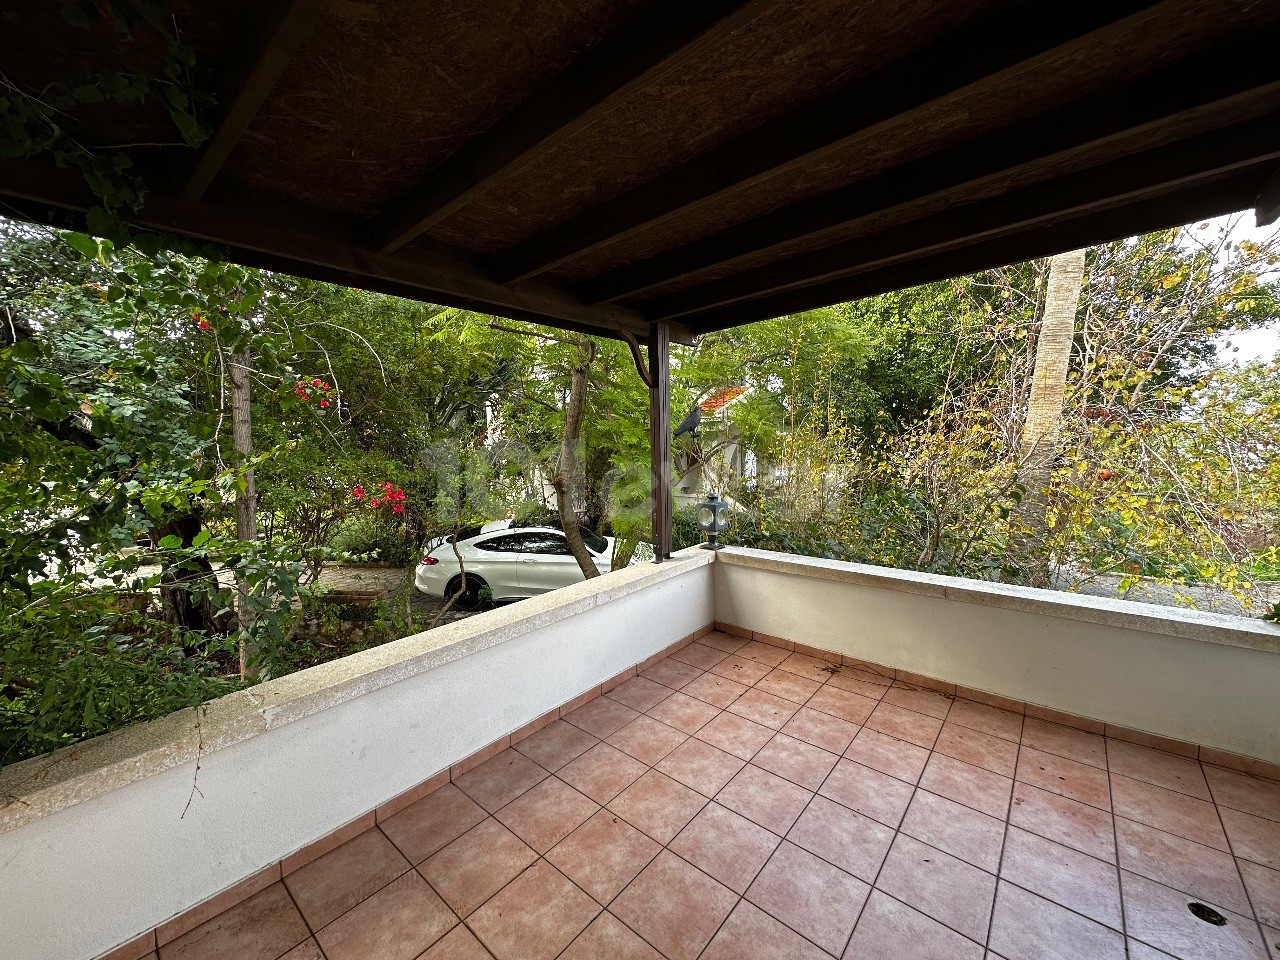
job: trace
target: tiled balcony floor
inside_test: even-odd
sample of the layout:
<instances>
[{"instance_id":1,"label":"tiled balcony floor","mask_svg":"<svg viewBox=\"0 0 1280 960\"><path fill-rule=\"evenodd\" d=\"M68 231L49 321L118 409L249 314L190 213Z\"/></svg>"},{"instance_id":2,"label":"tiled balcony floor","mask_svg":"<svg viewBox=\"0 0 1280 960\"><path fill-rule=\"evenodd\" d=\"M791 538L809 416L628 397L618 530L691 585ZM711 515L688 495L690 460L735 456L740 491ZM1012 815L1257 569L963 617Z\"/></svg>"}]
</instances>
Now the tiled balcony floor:
<instances>
[{"instance_id":1,"label":"tiled balcony floor","mask_svg":"<svg viewBox=\"0 0 1280 960\"><path fill-rule=\"evenodd\" d=\"M961 960L1251 958L1280 960L1280 783L896 682L848 666L838 669L803 655L713 632L224 914L160 949L160 960L508 960L824 958ZM1198 920L1187 907L1193 901L1214 906L1226 925Z\"/></svg>"}]
</instances>

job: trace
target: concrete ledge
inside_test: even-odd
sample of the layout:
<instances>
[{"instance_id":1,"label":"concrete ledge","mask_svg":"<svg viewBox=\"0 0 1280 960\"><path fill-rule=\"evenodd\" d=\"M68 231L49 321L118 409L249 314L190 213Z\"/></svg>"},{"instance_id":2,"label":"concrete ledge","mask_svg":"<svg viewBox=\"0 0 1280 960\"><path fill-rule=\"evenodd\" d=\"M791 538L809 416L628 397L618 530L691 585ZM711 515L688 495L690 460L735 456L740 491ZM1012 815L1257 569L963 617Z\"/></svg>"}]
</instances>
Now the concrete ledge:
<instances>
[{"instance_id":1,"label":"concrete ledge","mask_svg":"<svg viewBox=\"0 0 1280 960\"><path fill-rule=\"evenodd\" d=\"M282 677L212 701L198 709L187 709L0 769L0 833L180 765L349 701L540 629L551 626L714 562L713 553L693 549L680 552L668 563L639 565L513 604Z\"/></svg>"},{"instance_id":2,"label":"concrete ledge","mask_svg":"<svg viewBox=\"0 0 1280 960\"><path fill-rule=\"evenodd\" d=\"M719 562L806 577L982 605L1076 621L1271 652L1280 654L1280 624L1227 615L984 581L785 554L746 548L724 548L717 553Z\"/></svg>"}]
</instances>

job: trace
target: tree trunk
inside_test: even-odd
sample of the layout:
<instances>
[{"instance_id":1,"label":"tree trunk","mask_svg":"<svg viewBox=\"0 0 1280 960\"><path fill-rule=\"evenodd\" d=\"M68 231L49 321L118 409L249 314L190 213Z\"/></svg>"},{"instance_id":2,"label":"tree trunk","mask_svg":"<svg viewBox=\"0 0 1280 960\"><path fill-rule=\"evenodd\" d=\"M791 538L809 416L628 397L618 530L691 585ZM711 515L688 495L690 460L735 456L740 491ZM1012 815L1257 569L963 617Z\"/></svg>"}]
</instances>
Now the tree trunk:
<instances>
[{"instance_id":1,"label":"tree trunk","mask_svg":"<svg viewBox=\"0 0 1280 960\"><path fill-rule=\"evenodd\" d=\"M205 559L191 558L180 564L166 564L162 572L160 586L162 616L165 622L181 630L211 634L218 629L215 606L208 599L197 599L190 587L191 582L198 579L213 580L215 575L212 565ZM154 535L157 540L170 535L179 537L184 547L189 547L203 528L203 519L199 509L170 517L156 527Z\"/></svg>"},{"instance_id":2,"label":"tree trunk","mask_svg":"<svg viewBox=\"0 0 1280 960\"><path fill-rule=\"evenodd\" d=\"M1020 481L1024 489L1023 498L1014 513L1015 527L1013 537L1014 559L1026 568L1028 559L1042 550L1047 532L1047 488L1056 455L1067 386L1067 377L1075 332L1075 321L1082 288L1086 250L1080 249L1055 256L1051 260L1044 307L1037 344L1030 396L1020 442ZM1049 557L1045 554L1026 570L1032 585L1047 586L1049 581Z\"/></svg>"},{"instance_id":3,"label":"tree trunk","mask_svg":"<svg viewBox=\"0 0 1280 960\"><path fill-rule=\"evenodd\" d=\"M569 398L556 472L553 481L562 528L571 551L585 577L589 579L599 575L599 571L583 540L573 500L582 487L582 469L578 451L588 389L590 366L595 354L594 345L585 336L577 339L578 359L572 371Z\"/></svg>"},{"instance_id":4,"label":"tree trunk","mask_svg":"<svg viewBox=\"0 0 1280 960\"><path fill-rule=\"evenodd\" d=\"M250 386L253 360L250 347L246 347L243 352L232 356L230 364L231 396L231 413L234 447L238 462L243 463L253 456ZM258 673L253 663L256 652L249 639L255 617L249 599L249 588L244 576L237 574L237 615L242 636L240 644L240 663L242 679L251 679ZM258 538L256 481L253 469L245 471L243 489L236 497L236 535L241 542L256 542Z\"/></svg>"}]
</instances>

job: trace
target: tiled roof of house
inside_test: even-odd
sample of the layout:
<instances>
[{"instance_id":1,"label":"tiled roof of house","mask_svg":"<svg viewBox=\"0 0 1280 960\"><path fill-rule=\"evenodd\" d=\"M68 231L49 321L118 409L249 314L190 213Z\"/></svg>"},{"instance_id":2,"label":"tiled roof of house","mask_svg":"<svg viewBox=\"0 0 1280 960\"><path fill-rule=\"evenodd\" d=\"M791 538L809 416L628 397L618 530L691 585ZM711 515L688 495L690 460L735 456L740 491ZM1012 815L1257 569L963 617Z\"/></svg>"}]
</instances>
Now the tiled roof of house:
<instances>
[{"instance_id":1,"label":"tiled roof of house","mask_svg":"<svg viewBox=\"0 0 1280 960\"><path fill-rule=\"evenodd\" d=\"M736 386L717 390L705 399L701 401L699 405L704 415L713 414L747 392L749 388L745 386Z\"/></svg>"}]
</instances>

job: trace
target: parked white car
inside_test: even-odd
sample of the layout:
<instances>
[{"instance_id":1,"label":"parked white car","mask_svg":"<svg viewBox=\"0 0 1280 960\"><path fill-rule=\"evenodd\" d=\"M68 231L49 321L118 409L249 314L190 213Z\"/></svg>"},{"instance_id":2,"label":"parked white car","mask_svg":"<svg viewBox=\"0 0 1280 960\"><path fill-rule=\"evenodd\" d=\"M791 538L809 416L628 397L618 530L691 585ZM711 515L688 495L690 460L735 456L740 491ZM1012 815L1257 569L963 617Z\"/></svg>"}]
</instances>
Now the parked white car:
<instances>
[{"instance_id":1,"label":"parked white car","mask_svg":"<svg viewBox=\"0 0 1280 960\"><path fill-rule=\"evenodd\" d=\"M415 574L415 586L420 592L447 600L462 589L462 569L466 570L466 593L454 603L460 609L474 609L489 601L517 600L553 590L585 579L562 531L553 527L521 525L510 520L500 520L458 532L457 555L451 537L439 537L426 544ZM600 573L610 572L615 540L583 529L583 539Z\"/></svg>"}]
</instances>

